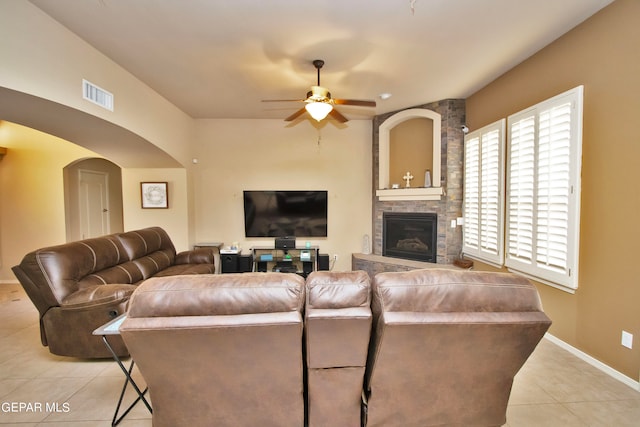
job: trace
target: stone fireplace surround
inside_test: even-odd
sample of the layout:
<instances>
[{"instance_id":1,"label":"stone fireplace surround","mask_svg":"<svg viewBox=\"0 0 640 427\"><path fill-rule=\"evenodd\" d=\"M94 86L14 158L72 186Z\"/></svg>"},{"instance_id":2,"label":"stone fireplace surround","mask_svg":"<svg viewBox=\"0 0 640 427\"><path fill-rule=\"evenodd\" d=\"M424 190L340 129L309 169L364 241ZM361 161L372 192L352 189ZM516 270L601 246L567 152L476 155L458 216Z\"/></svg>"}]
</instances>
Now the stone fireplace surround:
<instances>
[{"instance_id":1,"label":"stone fireplace surround","mask_svg":"<svg viewBox=\"0 0 640 427\"><path fill-rule=\"evenodd\" d=\"M451 222L462 216L463 146L464 135L461 128L465 123L465 101L461 99L448 99L413 107L427 109L437 112L442 116L441 131L441 184L445 192L440 200L410 200L380 201L376 195L379 178L379 127L388 118L399 111L376 116L373 121L373 178L372 182L373 206L373 218L372 255L354 254L352 261L352 268L368 271L371 276L380 271L404 271L417 268L438 267L449 267L460 254L462 246L462 231L460 225L452 229ZM425 212L437 214L437 257L436 264L382 257L383 219L383 212Z\"/></svg>"}]
</instances>

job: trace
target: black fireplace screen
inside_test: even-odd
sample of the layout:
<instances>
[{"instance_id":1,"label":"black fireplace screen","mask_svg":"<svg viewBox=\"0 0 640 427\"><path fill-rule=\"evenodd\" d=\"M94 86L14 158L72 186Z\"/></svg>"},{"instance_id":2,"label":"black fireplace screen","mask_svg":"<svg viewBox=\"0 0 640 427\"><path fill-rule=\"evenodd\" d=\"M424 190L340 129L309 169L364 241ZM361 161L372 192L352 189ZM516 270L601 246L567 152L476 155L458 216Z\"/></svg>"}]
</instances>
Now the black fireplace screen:
<instances>
[{"instance_id":1,"label":"black fireplace screen","mask_svg":"<svg viewBox=\"0 0 640 427\"><path fill-rule=\"evenodd\" d=\"M433 213L391 213L385 212L383 215L383 238L382 242L383 252L383 256L430 262L436 263L437 241L437 215Z\"/></svg>"}]
</instances>

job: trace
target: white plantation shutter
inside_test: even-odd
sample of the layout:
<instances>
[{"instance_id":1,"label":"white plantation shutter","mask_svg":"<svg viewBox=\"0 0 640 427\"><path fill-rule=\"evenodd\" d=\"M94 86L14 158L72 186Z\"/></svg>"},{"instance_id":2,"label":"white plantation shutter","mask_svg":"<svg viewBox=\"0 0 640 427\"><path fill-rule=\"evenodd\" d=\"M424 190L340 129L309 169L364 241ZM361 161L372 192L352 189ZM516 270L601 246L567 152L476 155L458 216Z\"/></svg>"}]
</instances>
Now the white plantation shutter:
<instances>
[{"instance_id":1,"label":"white plantation shutter","mask_svg":"<svg viewBox=\"0 0 640 427\"><path fill-rule=\"evenodd\" d=\"M573 290L577 288L579 229L582 107L582 87L578 87L508 118L510 146L508 162L506 265L510 268L559 287Z\"/></svg>"},{"instance_id":2,"label":"white plantation shutter","mask_svg":"<svg viewBox=\"0 0 640 427\"><path fill-rule=\"evenodd\" d=\"M535 131L535 123L534 116L527 113L521 118L510 125L510 150L508 175L509 179L507 223L507 252L509 257L527 262L532 260L533 249L534 187L535 163L534 159Z\"/></svg>"},{"instance_id":3,"label":"white plantation shutter","mask_svg":"<svg viewBox=\"0 0 640 427\"><path fill-rule=\"evenodd\" d=\"M502 205L501 201L502 193L502 181L503 170L502 166L503 129L494 129L482 135L481 176L481 219L480 223L482 232L481 235L481 248L485 251L491 254L498 255L501 244L502 246L500 229L502 228Z\"/></svg>"},{"instance_id":4,"label":"white plantation shutter","mask_svg":"<svg viewBox=\"0 0 640 427\"><path fill-rule=\"evenodd\" d=\"M538 174L536 254L538 264L563 272L568 268L567 262L569 230L570 176L570 142L571 102L559 105L541 113L539 121Z\"/></svg>"},{"instance_id":5,"label":"white plantation shutter","mask_svg":"<svg viewBox=\"0 0 640 427\"><path fill-rule=\"evenodd\" d=\"M465 138L464 202L463 249L464 254L497 265L503 265L503 225L504 141L505 120L501 120L468 134Z\"/></svg>"},{"instance_id":6,"label":"white plantation shutter","mask_svg":"<svg viewBox=\"0 0 640 427\"><path fill-rule=\"evenodd\" d=\"M470 253L476 254L479 248L479 224L480 208L479 204L480 184L480 136L474 136L468 139L465 138L464 147L464 191L463 196L464 202L463 207L464 211L463 234L463 252Z\"/></svg>"}]
</instances>

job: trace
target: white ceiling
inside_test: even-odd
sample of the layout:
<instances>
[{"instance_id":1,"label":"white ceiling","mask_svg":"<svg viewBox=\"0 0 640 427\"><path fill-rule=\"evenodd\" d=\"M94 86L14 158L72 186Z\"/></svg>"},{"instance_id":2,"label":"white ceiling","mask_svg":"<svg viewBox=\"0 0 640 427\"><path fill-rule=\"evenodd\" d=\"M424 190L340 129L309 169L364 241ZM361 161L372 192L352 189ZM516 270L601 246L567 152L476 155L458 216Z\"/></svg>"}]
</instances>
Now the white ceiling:
<instances>
[{"instance_id":1,"label":"white ceiling","mask_svg":"<svg viewBox=\"0 0 640 427\"><path fill-rule=\"evenodd\" d=\"M339 110L350 119L364 119L374 115L448 98L465 98L560 36L608 4L613 0L246 0L30 0L34 4L140 79L193 118L284 118L303 106L296 103L261 103L263 99L302 99L317 79L311 60L325 59L320 83L329 88L334 98L373 99L379 104L376 108L340 106ZM393 94L387 101L377 97L386 92Z\"/></svg>"}]
</instances>

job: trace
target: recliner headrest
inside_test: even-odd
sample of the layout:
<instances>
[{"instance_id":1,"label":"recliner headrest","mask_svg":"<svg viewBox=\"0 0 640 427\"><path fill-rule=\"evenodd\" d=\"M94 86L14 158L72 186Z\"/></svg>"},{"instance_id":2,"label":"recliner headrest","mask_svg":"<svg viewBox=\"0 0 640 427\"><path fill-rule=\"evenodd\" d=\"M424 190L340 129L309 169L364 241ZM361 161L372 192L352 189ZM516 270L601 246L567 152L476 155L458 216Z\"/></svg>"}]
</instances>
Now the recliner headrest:
<instances>
[{"instance_id":1,"label":"recliner headrest","mask_svg":"<svg viewBox=\"0 0 640 427\"><path fill-rule=\"evenodd\" d=\"M400 312L505 312L542 311L541 301L537 290L531 282L523 277L508 273L501 273L474 271L464 271L438 268L396 272L379 273L375 277L373 287L374 299L385 311Z\"/></svg>"},{"instance_id":2,"label":"recliner headrest","mask_svg":"<svg viewBox=\"0 0 640 427\"><path fill-rule=\"evenodd\" d=\"M139 285L131 298L128 317L161 317L229 315L302 311L304 303L304 279L296 274L274 273L237 273L239 274L170 276L151 278Z\"/></svg>"}]
</instances>

